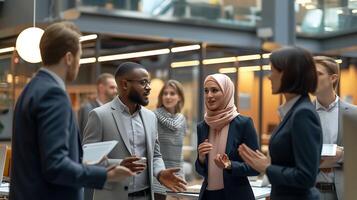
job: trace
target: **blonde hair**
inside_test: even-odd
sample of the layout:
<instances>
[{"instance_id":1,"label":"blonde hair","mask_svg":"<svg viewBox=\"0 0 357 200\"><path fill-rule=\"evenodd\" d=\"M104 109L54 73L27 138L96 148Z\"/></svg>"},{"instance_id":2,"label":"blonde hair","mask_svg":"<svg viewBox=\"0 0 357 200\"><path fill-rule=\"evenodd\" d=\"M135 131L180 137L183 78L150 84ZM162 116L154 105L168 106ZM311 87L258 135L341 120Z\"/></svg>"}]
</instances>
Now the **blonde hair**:
<instances>
[{"instance_id":1,"label":"blonde hair","mask_svg":"<svg viewBox=\"0 0 357 200\"><path fill-rule=\"evenodd\" d=\"M171 87L175 89L180 98L180 100L175 107L175 113L177 113L181 112L182 107L183 109L185 99L184 98L183 87L181 83L175 80L168 80L164 85L160 91L158 98L158 101L157 108L164 107L162 100L163 94L165 89L170 86Z\"/></svg>"},{"instance_id":2,"label":"blonde hair","mask_svg":"<svg viewBox=\"0 0 357 200\"><path fill-rule=\"evenodd\" d=\"M324 67L329 75L331 75L336 74L338 77L337 81L333 83L334 90L335 89L336 89L338 85L340 74L340 67L339 65L333 58L325 56L314 56L314 61L315 63L320 65Z\"/></svg>"}]
</instances>

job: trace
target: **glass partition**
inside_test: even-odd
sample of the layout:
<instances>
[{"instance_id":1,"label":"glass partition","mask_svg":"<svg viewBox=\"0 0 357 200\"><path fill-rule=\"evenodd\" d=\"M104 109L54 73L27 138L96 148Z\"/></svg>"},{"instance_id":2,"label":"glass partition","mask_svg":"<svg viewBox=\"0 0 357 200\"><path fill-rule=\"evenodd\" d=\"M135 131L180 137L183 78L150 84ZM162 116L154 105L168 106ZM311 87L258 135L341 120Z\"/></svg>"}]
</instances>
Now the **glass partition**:
<instances>
[{"instance_id":1,"label":"glass partition","mask_svg":"<svg viewBox=\"0 0 357 200\"><path fill-rule=\"evenodd\" d=\"M357 92L356 88L357 82L357 67L355 64L351 64L346 68L342 68L341 70L340 83L339 87L340 91L340 98L345 101L352 104L357 105Z\"/></svg>"},{"instance_id":2,"label":"glass partition","mask_svg":"<svg viewBox=\"0 0 357 200\"><path fill-rule=\"evenodd\" d=\"M81 6L85 6L98 7L110 10L122 11L123 14L130 12L139 15L149 17L155 19L160 19L160 17L165 17L165 20L181 20L185 22L205 22L209 24L222 24L247 27L255 27L258 20L260 20L261 6L261 0L81 0Z\"/></svg>"},{"instance_id":3,"label":"glass partition","mask_svg":"<svg viewBox=\"0 0 357 200\"><path fill-rule=\"evenodd\" d=\"M14 79L11 66L12 64L12 55L10 54L8 55L4 55L0 57L0 140L4 140L12 138L11 137L12 127L13 109L14 95L13 86Z\"/></svg>"},{"instance_id":4,"label":"glass partition","mask_svg":"<svg viewBox=\"0 0 357 200\"><path fill-rule=\"evenodd\" d=\"M297 25L297 33L303 33L309 35L329 34L349 32L357 29L357 1L353 0L295 0L296 21Z\"/></svg>"}]
</instances>

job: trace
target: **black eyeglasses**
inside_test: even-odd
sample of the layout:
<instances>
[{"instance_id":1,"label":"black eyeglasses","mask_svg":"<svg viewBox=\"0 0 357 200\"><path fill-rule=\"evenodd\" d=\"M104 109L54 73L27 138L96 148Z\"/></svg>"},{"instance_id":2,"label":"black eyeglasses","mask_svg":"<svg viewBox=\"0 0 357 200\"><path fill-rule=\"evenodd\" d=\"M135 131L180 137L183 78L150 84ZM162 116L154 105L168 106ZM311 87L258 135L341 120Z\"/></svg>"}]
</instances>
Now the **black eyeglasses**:
<instances>
[{"instance_id":1,"label":"black eyeglasses","mask_svg":"<svg viewBox=\"0 0 357 200\"><path fill-rule=\"evenodd\" d=\"M132 82L136 82L140 84L141 86L145 87L150 86L151 82L152 81L145 79L141 79L143 80L127 80L125 81Z\"/></svg>"}]
</instances>

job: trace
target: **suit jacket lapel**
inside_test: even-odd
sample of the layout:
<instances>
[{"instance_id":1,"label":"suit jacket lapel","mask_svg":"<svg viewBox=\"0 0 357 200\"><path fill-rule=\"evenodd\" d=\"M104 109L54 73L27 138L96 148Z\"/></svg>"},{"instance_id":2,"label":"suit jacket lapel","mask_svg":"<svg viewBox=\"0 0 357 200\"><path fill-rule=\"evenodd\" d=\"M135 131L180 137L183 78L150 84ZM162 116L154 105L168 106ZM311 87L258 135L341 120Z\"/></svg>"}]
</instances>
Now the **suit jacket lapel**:
<instances>
[{"instance_id":1,"label":"suit jacket lapel","mask_svg":"<svg viewBox=\"0 0 357 200\"><path fill-rule=\"evenodd\" d=\"M343 140L342 123L342 117L343 113L349 112L348 111L348 106L346 106L346 105L343 101L339 100L338 103L339 108L338 111L338 130L337 145L339 146L343 146Z\"/></svg>"},{"instance_id":2,"label":"suit jacket lapel","mask_svg":"<svg viewBox=\"0 0 357 200\"><path fill-rule=\"evenodd\" d=\"M125 129L124 123L124 119L122 119L122 115L121 114L122 110L120 108L118 100L118 97L117 97L111 102L112 114L118 130L119 134L124 142L125 145L128 151L132 154L131 148L130 147L130 143L127 132Z\"/></svg>"},{"instance_id":3,"label":"suit jacket lapel","mask_svg":"<svg viewBox=\"0 0 357 200\"><path fill-rule=\"evenodd\" d=\"M156 143L152 144L152 141L150 131L151 130L149 126L149 125L145 119L149 119L147 118L151 117L146 115L146 111L142 108L141 108L139 113L141 118L144 129L145 136L146 140L147 159L149 176L150 183L152 183L152 181L153 175L152 177L153 171L153 161L155 160L151 159L154 157L154 152L152 152L152 145L156 145L154 144Z\"/></svg>"},{"instance_id":4,"label":"suit jacket lapel","mask_svg":"<svg viewBox=\"0 0 357 200\"><path fill-rule=\"evenodd\" d=\"M236 119L233 119L230 123L229 125L227 139L226 148L225 150L226 154L229 154L230 149L231 151L230 147L233 146L234 139L232 137L234 136L232 136L234 128L232 127L234 123L231 122Z\"/></svg>"},{"instance_id":5,"label":"suit jacket lapel","mask_svg":"<svg viewBox=\"0 0 357 200\"><path fill-rule=\"evenodd\" d=\"M154 153L150 150L152 149L151 134L149 134L150 129L151 130L148 125L146 120L144 120L150 116L147 116L145 112L142 107L139 113L143 124L145 134L147 150L148 157L152 158L152 153Z\"/></svg>"},{"instance_id":6,"label":"suit jacket lapel","mask_svg":"<svg viewBox=\"0 0 357 200\"><path fill-rule=\"evenodd\" d=\"M203 140L203 141L201 141L202 143L205 139L208 139L209 129L209 127L207 123L205 121L202 127L203 131L202 129L203 138L202 136Z\"/></svg>"},{"instance_id":7,"label":"suit jacket lapel","mask_svg":"<svg viewBox=\"0 0 357 200\"><path fill-rule=\"evenodd\" d=\"M204 120L202 128L202 133L201 131L202 135L202 141L200 141L201 143L204 142L205 139L208 139L209 130L209 126L208 125ZM205 162L205 166L208 166L208 153L206 156Z\"/></svg>"}]
</instances>

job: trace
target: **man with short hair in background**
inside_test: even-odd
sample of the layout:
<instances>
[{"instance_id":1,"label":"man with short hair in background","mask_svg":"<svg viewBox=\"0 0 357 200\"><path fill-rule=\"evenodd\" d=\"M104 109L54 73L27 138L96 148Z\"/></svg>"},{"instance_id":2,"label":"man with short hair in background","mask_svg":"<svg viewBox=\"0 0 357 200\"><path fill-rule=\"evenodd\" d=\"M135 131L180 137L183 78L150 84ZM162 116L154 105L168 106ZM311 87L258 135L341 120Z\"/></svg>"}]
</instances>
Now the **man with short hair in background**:
<instances>
[{"instance_id":1,"label":"man with short hair in background","mask_svg":"<svg viewBox=\"0 0 357 200\"><path fill-rule=\"evenodd\" d=\"M78 119L80 131L81 141L82 141L84 129L86 125L88 118L89 112L98 107L112 100L117 94L117 87L114 76L112 74L106 73L102 73L104 74L99 75L96 82L97 91L97 95L96 99L88 102L83 105L82 106L78 112Z\"/></svg>"},{"instance_id":2,"label":"man with short hair in background","mask_svg":"<svg viewBox=\"0 0 357 200\"><path fill-rule=\"evenodd\" d=\"M343 164L344 160L343 138L341 116L345 113L355 113L357 118L357 107L346 102L340 99L336 92L340 75L339 64L332 58L324 56L315 56L314 59L318 76L318 86L315 93L316 99L314 102L316 106L316 110L319 115L323 133L323 144L337 144L336 156L328 157L322 157L320 165L320 171L317 177L316 187L320 192L320 200L343 200Z\"/></svg>"}]
</instances>

